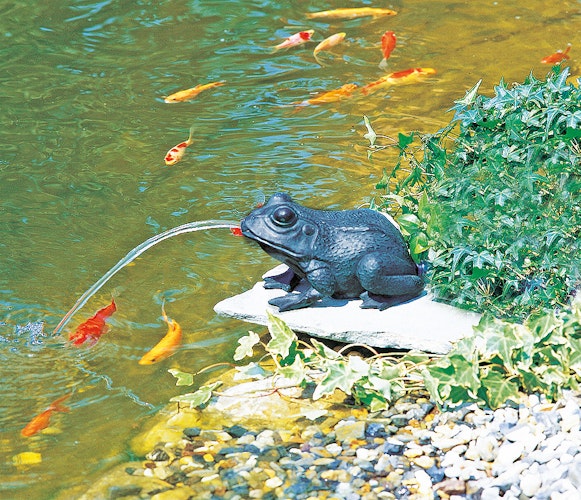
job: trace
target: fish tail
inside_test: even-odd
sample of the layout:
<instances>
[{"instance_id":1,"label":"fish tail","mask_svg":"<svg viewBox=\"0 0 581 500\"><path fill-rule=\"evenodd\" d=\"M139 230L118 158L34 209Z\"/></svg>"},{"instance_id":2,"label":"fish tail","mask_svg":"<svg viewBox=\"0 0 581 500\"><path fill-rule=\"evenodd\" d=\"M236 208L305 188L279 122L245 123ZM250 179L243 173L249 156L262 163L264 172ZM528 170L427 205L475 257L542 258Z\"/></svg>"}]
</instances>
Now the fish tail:
<instances>
[{"instance_id":1,"label":"fish tail","mask_svg":"<svg viewBox=\"0 0 581 500\"><path fill-rule=\"evenodd\" d=\"M59 412L69 412L70 408L61 404L69 398L70 398L71 394L67 394L59 398L52 403L49 408L54 411Z\"/></svg>"},{"instance_id":2,"label":"fish tail","mask_svg":"<svg viewBox=\"0 0 581 500\"><path fill-rule=\"evenodd\" d=\"M189 146L190 145L193 143L194 125L192 125L189 130L189 134L188 138L186 142Z\"/></svg>"}]
</instances>

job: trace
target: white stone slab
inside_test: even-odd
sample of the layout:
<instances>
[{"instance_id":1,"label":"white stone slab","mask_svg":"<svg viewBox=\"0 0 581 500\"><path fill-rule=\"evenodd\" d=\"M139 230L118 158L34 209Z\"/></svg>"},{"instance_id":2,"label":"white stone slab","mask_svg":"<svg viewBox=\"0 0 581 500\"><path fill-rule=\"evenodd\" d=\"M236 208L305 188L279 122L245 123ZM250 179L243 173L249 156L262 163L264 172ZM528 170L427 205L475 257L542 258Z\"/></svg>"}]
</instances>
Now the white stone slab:
<instances>
[{"instance_id":1,"label":"white stone slab","mask_svg":"<svg viewBox=\"0 0 581 500\"><path fill-rule=\"evenodd\" d=\"M268 300L286 294L281 290L268 290L263 288L263 282L259 282L250 290L220 302L213 308L218 314L257 324L268 325L266 310L284 320L293 331L308 333L317 337L349 343L363 343L374 347L412 349L434 353L447 353L451 347L451 342L472 334L472 327L478 323L480 318L479 314L459 309L445 304L434 302L429 295L382 311L360 308L361 300L348 300L324 299L311 307L279 313L278 308L268 304ZM280 272L281 265L275 270Z\"/></svg>"}]
</instances>

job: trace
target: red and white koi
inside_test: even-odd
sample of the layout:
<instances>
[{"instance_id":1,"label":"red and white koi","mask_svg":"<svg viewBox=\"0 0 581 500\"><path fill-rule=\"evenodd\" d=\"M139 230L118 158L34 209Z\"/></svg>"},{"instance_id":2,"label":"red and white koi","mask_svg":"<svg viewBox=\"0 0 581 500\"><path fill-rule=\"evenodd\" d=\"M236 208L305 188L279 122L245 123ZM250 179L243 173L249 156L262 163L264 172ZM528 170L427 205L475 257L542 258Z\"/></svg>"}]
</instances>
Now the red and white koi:
<instances>
[{"instance_id":1,"label":"red and white koi","mask_svg":"<svg viewBox=\"0 0 581 500\"><path fill-rule=\"evenodd\" d=\"M285 49L305 43L311 40L313 33L314 35L314 30L308 30L304 31L301 31L292 35L282 42L274 47L274 50Z\"/></svg>"},{"instance_id":2,"label":"red and white koi","mask_svg":"<svg viewBox=\"0 0 581 500\"><path fill-rule=\"evenodd\" d=\"M188 147L193 144L193 125L190 129L190 133L187 140L178 144L170 149L167 153L164 160L166 165L170 166L174 165L180 161L183 157L187 148Z\"/></svg>"}]
</instances>

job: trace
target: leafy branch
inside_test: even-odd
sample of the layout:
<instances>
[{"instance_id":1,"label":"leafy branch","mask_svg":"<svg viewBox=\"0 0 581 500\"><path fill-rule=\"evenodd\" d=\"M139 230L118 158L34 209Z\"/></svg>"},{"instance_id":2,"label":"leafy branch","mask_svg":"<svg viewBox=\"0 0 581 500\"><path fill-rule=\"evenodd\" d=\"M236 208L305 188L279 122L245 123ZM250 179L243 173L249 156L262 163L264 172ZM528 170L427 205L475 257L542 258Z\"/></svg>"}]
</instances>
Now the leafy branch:
<instances>
[{"instance_id":1,"label":"leafy branch","mask_svg":"<svg viewBox=\"0 0 581 500\"><path fill-rule=\"evenodd\" d=\"M301 341L282 319L269 314L269 330L271 337L266 345L254 331L241 338L234 357L239 361L247 357L253 357L258 347L262 353L261 361L237 367L237 379L259 379L274 377L285 379L285 386L313 387L312 398L316 400L333 394L337 389L372 411L382 410L408 392L425 388L440 407L450 407L467 402L478 402L494 409L511 400L516 402L522 393L539 392L552 399L558 398L564 389L577 389L581 380L581 299L576 299L569 309L560 313L550 312L529 316L523 324L507 322L485 314L473 333L456 342L445 356L433 356L419 352L397 353L379 353L366 346L373 355L369 357L343 353L355 345L347 345L339 353L312 337L309 342ZM192 407L201 406L208 402L221 383L215 381L193 393L173 397L172 401L188 404ZM177 385L192 385L196 377L177 370L169 370L177 379Z\"/></svg>"}]
</instances>

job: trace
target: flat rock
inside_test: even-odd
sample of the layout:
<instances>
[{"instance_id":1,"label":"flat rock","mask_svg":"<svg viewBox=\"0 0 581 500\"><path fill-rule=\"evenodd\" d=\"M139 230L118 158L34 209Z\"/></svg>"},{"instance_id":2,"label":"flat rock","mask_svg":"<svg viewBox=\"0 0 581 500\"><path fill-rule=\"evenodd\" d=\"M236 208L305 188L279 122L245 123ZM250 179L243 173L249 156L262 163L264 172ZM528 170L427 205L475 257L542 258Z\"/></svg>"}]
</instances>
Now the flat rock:
<instances>
[{"instance_id":1,"label":"flat rock","mask_svg":"<svg viewBox=\"0 0 581 500\"><path fill-rule=\"evenodd\" d=\"M429 294L409 302L382 311L360 308L361 300L340 300L327 298L310 307L281 313L278 308L268 304L268 300L286 294L281 290L268 290L263 287L264 282L257 282L253 288L243 293L219 302L214 308L218 314L239 319L247 322L264 325L268 324L267 311L283 319L291 329L321 338L348 343L361 343L380 348L412 349L434 353L446 353L451 349L451 342L472 334L472 327L480 321L479 314L434 301ZM279 266L266 274L275 274L283 271L286 266Z\"/></svg>"}]
</instances>

